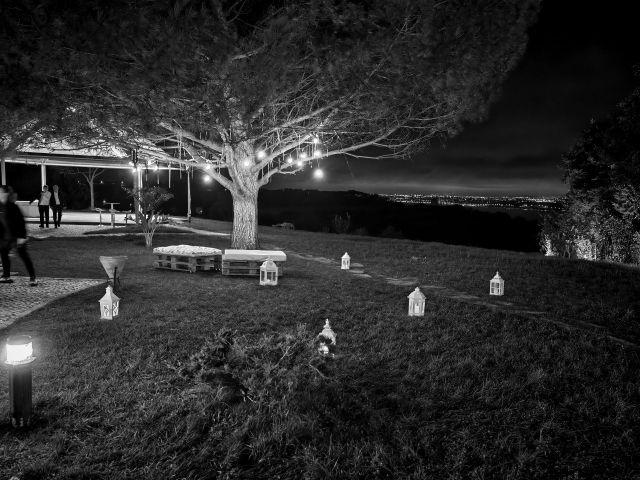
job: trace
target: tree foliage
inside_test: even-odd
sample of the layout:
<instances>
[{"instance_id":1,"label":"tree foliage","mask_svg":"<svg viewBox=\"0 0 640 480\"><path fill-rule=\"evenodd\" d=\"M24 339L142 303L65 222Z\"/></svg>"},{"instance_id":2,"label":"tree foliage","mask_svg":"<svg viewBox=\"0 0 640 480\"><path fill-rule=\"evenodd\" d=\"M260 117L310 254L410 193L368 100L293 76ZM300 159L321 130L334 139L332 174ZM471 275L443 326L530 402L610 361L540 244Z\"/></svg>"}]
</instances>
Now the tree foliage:
<instances>
[{"instance_id":1,"label":"tree foliage","mask_svg":"<svg viewBox=\"0 0 640 480\"><path fill-rule=\"evenodd\" d=\"M620 103L611 115L601 120L593 120L574 147L563 156L563 167L565 171L565 179L570 189L562 209L552 218L548 218L543 229L543 237L553 240L554 250L570 255L576 255L576 245L587 242L592 243L596 258L625 262L640 263L640 128L640 88L636 88L630 96Z\"/></svg>"},{"instance_id":2,"label":"tree foliage","mask_svg":"<svg viewBox=\"0 0 640 480\"><path fill-rule=\"evenodd\" d=\"M138 209L140 220L145 238L145 246L149 249L152 245L152 240L155 232L160 222L159 217L161 208L164 203L175 196L167 192L164 188L157 186L148 187L132 188L122 187L133 200Z\"/></svg>"},{"instance_id":3,"label":"tree foliage","mask_svg":"<svg viewBox=\"0 0 640 480\"><path fill-rule=\"evenodd\" d=\"M55 116L58 127L52 133L113 142L139 150L148 161L191 163L205 170L232 193L236 214L246 223L254 221L257 192L275 173L293 174L326 157L343 154L368 157L407 156L425 148L433 139L443 139L458 132L465 123L483 118L500 85L526 47L526 31L538 9L539 0L508 1L468 0L429 1L425 0L266 0L253 2L216 0L135 1L56 0L8 0L3 8L5 15L0 42L6 42L8 52L1 56L3 73L9 77L0 90L14 86L1 107L37 119L41 110ZM234 237L253 234L250 228L242 233L234 224ZM52 93L30 97L33 90ZM23 89L16 78L28 78Z\"/></svg>"}]
</instances>

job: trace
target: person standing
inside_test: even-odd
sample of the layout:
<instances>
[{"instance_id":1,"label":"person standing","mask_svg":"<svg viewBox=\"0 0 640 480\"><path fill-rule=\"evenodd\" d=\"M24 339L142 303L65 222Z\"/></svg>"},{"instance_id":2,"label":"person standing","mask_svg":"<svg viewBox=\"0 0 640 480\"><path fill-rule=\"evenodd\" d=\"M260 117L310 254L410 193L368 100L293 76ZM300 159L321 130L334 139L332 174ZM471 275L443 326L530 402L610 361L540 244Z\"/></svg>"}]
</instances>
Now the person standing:
<instances>
[{"instance_id":1,"label":"person standing","mask_svg":"<svg viewBox=\"0 0 640 480\"><path fill-rule=\"evenodd\" d=\"M26 227L24 218L18 206L14 203L13 196L13 190L9 187L5 185L0 185L0 257L2 261L2 266L3 272L0 280L0 284L11 283L14 281L10 278L10 261L9 252L15 246L18 254L25 266L30 277L29 285L34 286L38 285L33 264L27 251Z\"/></svg>"},{"instance_id":2,"label":"person standing","mask_svg":"<svg viewBox=\"0 0 640 480\"><path fill-rule=\"evenodd\" d=\"M64 193L59 191L58 185L53 185L53 191L50 198L50 206L52 211L53 217L54 227L56 228L60 227L60 223L62 211L64 204Z\"/></svg>"},{"instance_id":3,"label":"person standing","mask_svg":"<svg viewBox=\"0 0 640 480\"><path fill-rule=\"evenodd\" d=\"M48 189L48 185L44 185L40 194L38 206L40 219L40 223L39 227L43 229L46 222L46 228L49 228L49 210L51 194Z\"/></svg>"}]
</instances>

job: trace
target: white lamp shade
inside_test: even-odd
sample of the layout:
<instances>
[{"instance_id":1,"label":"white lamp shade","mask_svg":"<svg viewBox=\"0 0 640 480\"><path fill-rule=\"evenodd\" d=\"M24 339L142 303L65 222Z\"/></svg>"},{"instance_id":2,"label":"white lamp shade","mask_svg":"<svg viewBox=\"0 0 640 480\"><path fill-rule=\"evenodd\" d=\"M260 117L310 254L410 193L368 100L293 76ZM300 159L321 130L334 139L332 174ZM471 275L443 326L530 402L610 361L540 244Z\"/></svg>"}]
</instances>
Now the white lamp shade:
<instances>
[{"instance_id":1,"label":"white lamp shade","mask_svg":"<svg viewBox=\"0 0 640 480\"><path fill-rule=\"evenodd\" d=\"M6 363L12 365L17 365L25 363L30 363L33 359L33 350L31 336L20 335L18 336L8 337L6 346L7 356Z\"/></svg>"}]
</instances>

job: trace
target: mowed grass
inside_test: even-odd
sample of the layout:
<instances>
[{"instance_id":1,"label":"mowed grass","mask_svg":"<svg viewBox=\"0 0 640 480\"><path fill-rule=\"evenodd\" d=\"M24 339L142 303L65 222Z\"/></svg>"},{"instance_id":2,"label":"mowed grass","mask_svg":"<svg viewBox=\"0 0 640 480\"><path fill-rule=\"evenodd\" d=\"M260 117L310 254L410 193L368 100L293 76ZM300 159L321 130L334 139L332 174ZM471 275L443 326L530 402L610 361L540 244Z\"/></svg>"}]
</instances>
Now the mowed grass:
<instances>
[{"instance_id":1,"label":"mowed grass","mask_svg":"<svg viewBox=\"0 0 640 480\"><path fill-rule=\"evenodd\" d=\"M639 352L593 334L532 321L439 297L428 297L425 318L406 317L407 288L355 277L332 267L290 256L278 288L259 287L256 278L173 272L151 268L152 254L142 246L141 236L51 239L33 243L31 249L40 276L103 278L98 255L129 255L123 276L121 315L116 321L99 321L98 301L105 288L92 288L50 304L0 332L2 343L8 335L22 333L34 336L34 420L30 431L12 431L7 416L0 424L0 478L113 479L225 478L338 479L344 478L527 479L639 478L640 474ZM604 272L630 279L618 300L618 308L633 308L632 284L638 273L623 268L454 246L264 229L263 243L337 259L346 250L368 270L396 276L414 275L424 283L439 283L475 294L485 294L498 257L504 261L508 300L526 301L536 291L549 296L551 281L559 291L556 303L539 301L535 305L560 309L559 303L597 302L607 279L596 277ZM195 362L194 356L225 327L232 330L248 368L239 373L249 390L246 402L226 403L219 389L200 378L184 376L179 367ZM287 363L291 338L312 337L320 331L327 317L337 334L337 357L325 363L312 355ZM154 246L182 243L228 248L225 238L184 234L157 236ZM270 348L278 351L273 360L247 361ZM619 324L616 332L632 340L636 326ZM1 389L0 402L8 411L7 390ZM0 385L7 385L7 369L0 370ZM527 285L526 292L517 293L516 285ZM585 283L574 275L585 270ZM528 272L528 281L517 279Z\"/></svg>"}]
</instances>

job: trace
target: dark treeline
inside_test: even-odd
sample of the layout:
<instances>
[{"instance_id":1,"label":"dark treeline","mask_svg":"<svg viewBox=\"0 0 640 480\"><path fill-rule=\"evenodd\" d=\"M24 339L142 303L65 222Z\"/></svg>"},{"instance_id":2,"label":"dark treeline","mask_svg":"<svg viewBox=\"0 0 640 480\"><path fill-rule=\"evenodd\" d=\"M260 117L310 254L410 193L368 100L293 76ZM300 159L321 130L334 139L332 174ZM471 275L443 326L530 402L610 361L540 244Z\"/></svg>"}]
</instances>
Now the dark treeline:
<instances>
[{"instance_id":1,"label":"dark treeline","mask_svg":"<svg viewBox=\"0 0 640 480\"><path fill-rule=\"evenodd\" d=\"M460 206L446 206L415 204L403 204L390 201L381 196L354 191L329 192L325 191L285 189L287 190L261 190L259 198L259 224L272 225L288 222L293 224L296 229L411 239L490 248L523 251L539 251L538 222L520 217L513 218L505 213L491 213ZM216 189L213 202L202 208L202 214L209 218L232 221L232 199L226 192Z\"/></svg>"}]
</instances>

